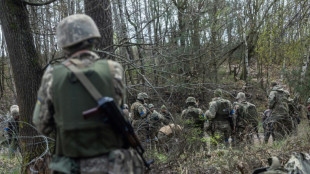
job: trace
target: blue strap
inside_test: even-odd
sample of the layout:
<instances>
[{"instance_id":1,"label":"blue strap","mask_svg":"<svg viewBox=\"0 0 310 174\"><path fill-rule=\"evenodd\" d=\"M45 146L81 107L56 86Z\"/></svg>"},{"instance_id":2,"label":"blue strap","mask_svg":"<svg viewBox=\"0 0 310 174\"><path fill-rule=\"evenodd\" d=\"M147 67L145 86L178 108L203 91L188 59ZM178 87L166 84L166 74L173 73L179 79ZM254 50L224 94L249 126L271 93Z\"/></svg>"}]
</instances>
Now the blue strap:
<instances>
[{"instance_id":1,"label":"blue strap","mask_svg":"<svg viewBox=\"0 0 310 174\"><path fill-rule=\"evenodd\" d=\"M234 110L231 110L230 115L232 115L236 112Z\"/></svg>"},{"instance_id":2,"label":"blue strap","mask_svg":"<svg viewBox=\"0 0 310 174\"><path fill-rule=\"evenodd\" d=\"M144 113L144 111L140 113L140 115L141 117Z\"/></svg>"}]
</instances>

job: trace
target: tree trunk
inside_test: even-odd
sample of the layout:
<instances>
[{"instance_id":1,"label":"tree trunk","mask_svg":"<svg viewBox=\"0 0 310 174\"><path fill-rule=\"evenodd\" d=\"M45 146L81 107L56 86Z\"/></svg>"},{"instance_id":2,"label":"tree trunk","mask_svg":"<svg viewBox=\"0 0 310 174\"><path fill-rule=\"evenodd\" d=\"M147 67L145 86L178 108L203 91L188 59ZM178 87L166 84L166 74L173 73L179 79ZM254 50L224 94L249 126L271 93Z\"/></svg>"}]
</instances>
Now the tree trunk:
<instances>
[{"instance_id":1,"label":"tree trunk","mask_svg":"<svg viewBox=\"0 0 310 174\"><path fill-rule=\"evenodd\" d=\"M85 13L93 18L93 19L97 25L100 33L102 37L99 42L97 49L109 52L113 52L114 51L113 44L113 29L112 18L111 5L110 0L86 0L84 1L85 5ZM102 58L112 58L101 52L99 52L99 56Z\"/></svg>"},{"instance_id":2,"label":"tree trunk","mask_svg":"<svg viewBox=\"0 0 310 174\"><path fill-rule=\"evenodd\" d=\"M24 3L19 0L0 0L0 19L7 46L8 52L13 70L14 77L17 93L17 102L20 108L20 120L32 124L32 115L34 107L42 73L41 69L38 63L38 54L35 49L33 38L30 27L27 9ZM38 156L42 149L39 148L36 141L38 139L26 138L24 139L20 138L19 143L23 160L23 164L28 168L29 168L28 162ZM37 135L37 131L29 126L23 125L20 130L20 136L31 137ZM22 169L24 172L28 169Z\"/></svg>"}]
</instances>

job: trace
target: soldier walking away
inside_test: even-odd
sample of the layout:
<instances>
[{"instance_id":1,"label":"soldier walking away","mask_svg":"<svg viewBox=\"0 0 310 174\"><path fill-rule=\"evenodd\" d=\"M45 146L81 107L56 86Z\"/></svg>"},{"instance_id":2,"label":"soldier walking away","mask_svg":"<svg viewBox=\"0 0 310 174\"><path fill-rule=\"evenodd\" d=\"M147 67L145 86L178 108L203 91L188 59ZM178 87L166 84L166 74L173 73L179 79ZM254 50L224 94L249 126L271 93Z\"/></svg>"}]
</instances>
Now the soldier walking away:
<instances>
[{"instance_id":1,"label":"soldier walking away","mask_svg":"<svg viewBox=\"0 0 310 174\"><path fill-rule=\"evenodd\" d=\"M292 132L293 127L293 123L291 118L289 115L289 111L288 102L289 92L283 89L283 87L279 85L275 82L272 82L271 87L272 88L268 98L268 108L272 110L271 114L270 119L269 121L273 122L274 136L274 140L277 141L283 139L286 135L290 135Z\"/></svg>"},{"instance_id":2,"label":"soldier walking away","mask_svg":"<svg viewBox=\"0 0 310 174\"><path fill-rule=\"evenodd\" d=\"M132 123L133 126L137 135L141 141L145 142L149 142L149 125L147 117L149 115L149 111L147 107L145 107L148 97L146 93L138 93L136 102L135 102L131 105L131 109Z\"/></svg>"},{"instance_id":3,"label":"soldier walking away","mask_svg":"<svg viewBox=\"0 0 310 174\"><path fill-rule=\"evenodd\" d=\"M229 138L232 132L233 127L232 120L233 109L230 101L222 98L222 90L220 89L216 89L214 93L214 97L210 103L209 104L209 110L206 111L206 117L209 121L207 126L206 127L209 131L211 134L211 146L215 146L222 143L226 146L228 146L229 140Z\"/></svg>"},{"instance_id":4,"label":"soldier walking away","mask_svg":"<svg viewBox=\"0 0 310 174\"><path fill-rule=\"evenodd\" d=\"M273 123L270 116L272 110L268 109L263 112L262 122L264 131L264 143L268 143L268 141L271 135L272 135L273 138L274 136L274 132Z\"/></svg>"},{"instance_id":5,"label":"soldier walking away","mask_svg":"<svg viewBox=\"0 0 310 174\"><path fill-rule=\"evenodd\" d=\"M202 110L201 109L197 107L196 99L193 97L189 97L186 99L187 109L183 110L181 116L181 117L185 122L185 128L198 128L199 136L200 137L204 136L203 135L204 122L205 118L205 117Z\"/></svg>"},{"instance_id":6,"label":"soldier walking away","mask_svg":"<svg viewBox=\"0 0 310 174\"><path fill-rule=\"evenodd\" d=\"M82 14L76 14L64 18L58 25L56 31L58 44L63 50L68 58L61 64L49 66L43 75L41 85L38 92L38 97L33 117L33 121L35 125L42 134L49 135L54 129L56 132L56 146L55 153L49 166L55 173L88 173L143 173L143 164L140 158L135 151L129 149L122 132L116 130L123 129L115 126L115 116L118 116L120 122L124 120L124 116L119 117L120 110L124 96L123 69L119 63L110 60L100 59L98 55L91 50L96 42L101 37L95 23L89 16ZM109 97L115 101L115 104L112 103L109 108L113 113L106 111L107 109L100 108L103 113L97 113L92 117L85 119L83 112L96 107L98 104L95 99L100 93L103 97L102 99ZM92 91L88 88L93 86Z\"/></svg>"},{"instance_id":7,"label":"soldier walking away","mask_svg":"<svg viewBox=\"0 0 310 174\"><path fill-rule=\"evenodd\" d=\"M182 111L181 118L184 122L184 132L185 138L189 138L190 140L189 147L189 151L191 151L195 150L194 152L198 152L196 150L200 150L201 148L206 146L202 143L202 139L204 134L204 125L205 117L202 110L201 109L197 107L197 103L195 98L193 97L188 97L185 102L186 102L187 108Z\"/></svg>"},{"instance_id":8,"label":"soldier walking away","mask_svg":"<svg viewBox=\"0 0 310 174\"><path fill-rule=\"evenodd\" d=\"M241 143L243 144L248 143L253 143L254 139L254 134L259 135L257 134L258 126L258 114L255 105L246 101L246 97L244 93L243 92L239 92L236 97L237 101L233 103L233 107L235 112L234 121L235 125L234 140L234 144L237 145Z\"/></svg>"},{"instance_id":9,"label":"soldier walking away","mask_svg":"<svg viewBox=\"0 0 310 174\"><path fill-rule=\"evenodd\" d=\"M158 139L157 135L159 130L163 125L164 118L161 114L156 111L154 106L153 104L149 104L148 107L150 111L149 118L148 117L149 122L150 134L150 140L153 141L158 141Z\"/></svg>"}]
</instances>

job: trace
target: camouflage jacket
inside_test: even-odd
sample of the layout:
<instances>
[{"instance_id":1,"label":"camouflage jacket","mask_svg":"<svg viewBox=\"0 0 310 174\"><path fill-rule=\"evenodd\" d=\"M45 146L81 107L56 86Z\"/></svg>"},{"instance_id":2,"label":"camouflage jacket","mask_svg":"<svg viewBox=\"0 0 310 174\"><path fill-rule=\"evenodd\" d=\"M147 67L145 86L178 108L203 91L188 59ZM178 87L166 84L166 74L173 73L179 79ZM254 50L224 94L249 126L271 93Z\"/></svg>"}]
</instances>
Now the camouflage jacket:
<instances>
[{"instance_id":1,"label":"camouflage jacket","mask_svg":"<svg viewBox=\"0 0 310 174\"><path fill-rule=\"evenodd\" d=\"M133 120L138 120L142 118L146 118L146 117L148 113L148 112L146 108L142 102L138 100L132 104L131 107L131 113L132 111L131 115Z\"/></svg>"},{"instance_id":2,"label":"camouflage jacket","mask_svg":"<svg viewBox=\"0 0 310 174\"><path fill-rule=\"evenodd\" d=\"M158 113L155 109L153 112L149 114L148 118L150 127L153 128L159 129L161 127L164 120L163 114L162 116L159 112Z\"/></svg>"},{"instance_id":3,"label":"camouflage jacket","mask_svg":"<svg viewBox=\"0 0 310 174\"><path fill-rule=\"evenodd\" d=\"M203 127L203 125L205 117L202 110L199 108L197 108L193 106L189 106L188 108L182 111L181 118L185 120L187 124L196 124L196 126Z\"/></svg>"},{"instance_id":4,"label":"camouflage jacket","mask_svg":"<svg viewBox=\"0 0 310 174\"><path fill-rule=\"evenodd\" d=\"M272 109L272 115L288 116L289 112L288 102L289 92L285 90L280 86L276 85L278 86L273 87L269 95L268 100L268 105L269 109Z\"/></svg>"},{"instance_id":5,"label":"camouflage jacket","mask_svg":"<svg viewBox=\"0 0 310 174\"><path fill-rule=\"evenodd\" d=\"M54 112L52 87L53 81L53 70L54 70L53 66L49 66L45 72L42 78L41 85L38 92L38 98L37 105L41 105L38 114L34 114L33 118L33 122L37 128L39 132L40 132L46 135L53 131L55 127L54 117L53 119ZM107 61L110 67L111 74L113 77L113 82L115 93L116 103L120 106L125 95L125 89L123 81L123 70L122 66L118 63L110 60ZM87 54L83 54L78 57L73 57L78 59L82 62L83 66L87 67L93 64L97 59L92 55Z\"/></svg>"},{"instance_id":6,"label":"camouflage jacket","mask_svg":"<svg viewBox=\"0 0 310 174\"><path fill-rule=\"evenodd\" d=\"M228 108L226 108L228 111L228 116L233 109L232 105L230 101L222 98L220 97L216 97L214 98L213 98L211 102L209 104L209 110L207 110L205 114L207 118L211 120L216 119L216 117L219 112L219 110L222 108L219 108L221 102L226 102L228 104Z\"/></svg>"},{"instance_id":7,"label":"camouflage jacket","mask_svg":"<svg viewBox=\"0 0 310 174\"><path fill-rule=\"evenodd\" d=\"M246 101L242 101L240 102L235 102L233 103L234 115L233 117L234 125L238 127L239 126L244 127L248 126L252 126L254 127L258 125L258 114L256 108L256 106ZM251 108L251 109L248 108L252 107Z\"/></svg>"}]
</instances>

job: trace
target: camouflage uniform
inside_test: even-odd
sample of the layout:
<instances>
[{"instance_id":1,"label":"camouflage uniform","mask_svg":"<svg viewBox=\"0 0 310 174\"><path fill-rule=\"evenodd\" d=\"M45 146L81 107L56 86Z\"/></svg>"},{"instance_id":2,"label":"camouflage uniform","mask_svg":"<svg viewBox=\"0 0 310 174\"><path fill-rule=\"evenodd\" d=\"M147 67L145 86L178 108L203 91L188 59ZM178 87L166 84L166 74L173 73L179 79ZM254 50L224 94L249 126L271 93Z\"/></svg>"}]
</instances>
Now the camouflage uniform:
<instances>
[{"instance_id":1,"label":"camouflage uniform","mask_svg":"<svg viewBox=\"0 0 310 174\"><path fill-rule=\"evenodd\" d=\"M266 110L265 110L263 114L262 121L264 132L264 142L267 143L268 143L268 141L271 135L273 136L271 137L274 137L273 124L272 120L271 122L270 119L271 111L272 110L268 109Z\"/></svg>"},{"instance_id":2,"label":"camouflage uniform","mask_svg":"<svg viewBox=\"0 0 310 174\"><path fill-rule=\"evenodd\" d=\"M233 103L233 107L235 112L234 120L235 124L234 141L236 145L242 142L244 143L246 142L253 143L253 136L256 132L258 124L257 118L258 116L255 105L252 104L244 100L246 100L245 94L243 92L239 92L241 93L238 93L237 98L238 101ZM253 107L252 111L247 110L251 107ZM252 113L247 113L250 112Z\"/></svg>"},{"instance_id":3,"label":"camouflage uniform","mask_svg":"<svg viewBox=\"0 0 310 174\"><path fill-rule=\"evenodd\" d=\"M10 108L10 118L8 122L8 124L7 133L9 138L8 140L10 147L10 152L13 153L19 148L18 142L19 128L19 122L18 124L19 118L19 107L16 105L12 105Z\"/></svg>"},{"instance_id":4,"label":"camouflage uniform","mask_svg":"<svg viewBox=\"0 0 310 174\"><path fill-rule=\"evenodd\" d=\"M155 110L154 111L154 106L153 104L149 104L148 108L150 109L151 113L148 115L150 136L150 139L153 140L157 141L158 140L157 137L158 132L161 127L162 127L164 118L162 115Z\"/></svg>"},{"instance_id":5,"label":"camouflage uniform","mask_svg":"<svg viewBox=\"0 0 310 174\"><path fill-rule=\"evenodd\" d=\"M184 121L185 119L185 127L186 129L193 128L198 128L199 137L202 137L203 133L204 123L205 118L202 110L201 109L196 107L196 99L193 97L188 97L186 101L186 103L188 106L188 108L182 111L181 117Z\"/></svg>"},{"instance_id":6,"label":"camouflage uniform","mask_svg":"<svg viewBox=\"0 0 310 174\"><path fill-rule=\"evenodd\" d=\"M144 93L139 93L137 97L137 100L131 106L131 108L132 124L134 128L137 135L141 141L149 141L149 125L147 117L149 113L149 110L145 106L144 99L146 98L146 94Z\"/></svg>"},{"instance_id":7,"label":"camouflage uniform","mask_svg":"<svg viewBox=\"0 0 310 174\"><path fill-rule=\"evenodd\" d=\"M162 105L161 108L160 115L161 113L164 117L164 124L167 125L168 125L173 122L173 118L172 115L167 109L165 105Z\"/></svg>"},{"instance_id":8,"label":"camouflage uniform","mask_svg":"<svg viewBox=\"0 0 310 174\"><path fill-rule=\"evenodd\" d=\"M292 131L293 127L293 123L291 117L290 118L289 113L288 102L289 92L285 90L280 86L278 85L274 85L276 86L273 86L268 98L268 108L272 110L269 122L270 121L272 122L274 131L274 136L275 134L274 140L278 140L283 139L285 135L289 135Z\"/></svg>"},{"instance_id":9,"label":"camouflage uniform","mask_svg":"<svg viewBox=\"0 0 310 174\"><path fill-rule=\"evenodd\" d=\"M132 150L110 147L106 149L115 149L106 153L94 156L74 158L67 156L54 155L50 167L55 173L83 173L87 174L94 173L143 173L143 164L139 156ZM82 67L85 68L93 66L98 60L99 56L95 53L88 50L93 42L90 39L100 38L100 35L96 25L89 16L81 14L72 15L64 19L57 27L57 38L59 46L63 48L66 53L70 55L70 59L73 58L79 61L78 67ZM48 135L54 130L60 128L55 119L56 112L55 107L55 101L57 101L53 88L57 82L53 77L55 66L49 66L42 77L41 86L38 92L38 99L33 117L33 121L39 132ZM125 93L123 81L123 68L119 63L109 60L106 62L108 64L112 82L114 97L115 103L119 106L121 106ZM91 134L97 134L98 137L107 136L104 132L97 132L95 128ZM63 100L71 100L78 99L77 96L63 96ZM57 137L58 144L63 142L58 141L60 138L57 133ZM78 50L80 49L75 47L82 46L84 50ZM111 137L107 137L105 141L110 141ZM67 115L59 115L64 119ZM56 145L56 154L57 152L57 148L63 148ZM95 153L96 149L89 149ZM63 106L63 110L66 110L66 106ZM113 141L117 137L112 137ZM85 130L89 132L91 130ZM74 137L77 139L80 137Z\"/></svg>"},{"instance_id":10,"label":"camouflage uniform","mask_svg":"<svg viewBox=\"0 0 310 174\"><path fill-rule=\"evenodd\" d=\"M213 139L212 141L213 143L211 144L215 145L218 143L225 143L225 145L228 145L228 141L230 136L232 132L232 120L230 116L231 115L233 110L231 102L227 100L222 98L222 91L218 89L217 89L214 94L215 96L209 104L209 110L207 110L205 114L207 118L209 121L207 126L206 126L209 131L210 132ZM222 105L221 103L227 103L225 104L227 108L222 108L221 109Z\"/></svg>"}]
</instances>

